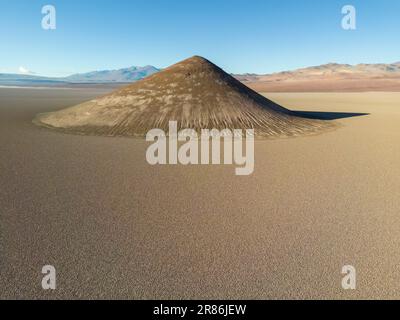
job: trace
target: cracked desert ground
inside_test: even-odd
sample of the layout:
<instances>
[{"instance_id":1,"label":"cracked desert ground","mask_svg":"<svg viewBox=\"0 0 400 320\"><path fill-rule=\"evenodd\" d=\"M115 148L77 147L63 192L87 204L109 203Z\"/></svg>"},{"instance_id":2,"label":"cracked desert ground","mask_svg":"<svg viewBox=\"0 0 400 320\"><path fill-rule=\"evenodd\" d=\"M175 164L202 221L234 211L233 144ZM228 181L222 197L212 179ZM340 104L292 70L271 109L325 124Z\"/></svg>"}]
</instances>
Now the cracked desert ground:
<instances>
[{"instance_id":1,"label":"cracked desert ground","mask_svg":"<svg viewBox=\"0 0 400 320\"><path fill-rule=\"evenodd\" d=\"M400 93L268 93L267 97L290 109L327 112L369 113L365 115L334 120L342 125L336 130L313 136L284 139L255 141L255 173L250 176L235 176L233 166L149 166L145 158L147 143L140 139L95 137L62 134L34 126L31 121L37 113L57 110L88 100L104 93L104 89L1 89L0 96L0 298L49 299L72 298L181 299L185 298L218 299L257 299L400 298ZM341 268L349 263L357 269L357 290L345 292L341 286ZM52 264L57 270L57 289L52 292L41 290L42 266Z\"/></svg>"}]
</instances>

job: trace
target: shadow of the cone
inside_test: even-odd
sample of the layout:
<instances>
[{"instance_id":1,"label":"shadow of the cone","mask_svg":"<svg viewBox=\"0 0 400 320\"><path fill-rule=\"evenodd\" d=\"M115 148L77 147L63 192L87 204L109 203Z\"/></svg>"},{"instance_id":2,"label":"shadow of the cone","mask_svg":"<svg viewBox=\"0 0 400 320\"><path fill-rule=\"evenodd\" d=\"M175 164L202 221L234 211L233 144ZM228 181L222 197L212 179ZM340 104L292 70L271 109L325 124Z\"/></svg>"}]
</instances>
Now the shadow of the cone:
<instances>
[{"instance_id":1,"label":"shadow of the cone","mask_svg":"<svg viewBox=\"0 0 400 320\"><path fill-rule=\"evenodd\" d=\"M336 112L329 112L307 111L291 111L291 115L298 117L305 118L321 120L333 120L347 118L363 116L370 115L367 113L358 113Z\"/></svg>"}]
</instances>

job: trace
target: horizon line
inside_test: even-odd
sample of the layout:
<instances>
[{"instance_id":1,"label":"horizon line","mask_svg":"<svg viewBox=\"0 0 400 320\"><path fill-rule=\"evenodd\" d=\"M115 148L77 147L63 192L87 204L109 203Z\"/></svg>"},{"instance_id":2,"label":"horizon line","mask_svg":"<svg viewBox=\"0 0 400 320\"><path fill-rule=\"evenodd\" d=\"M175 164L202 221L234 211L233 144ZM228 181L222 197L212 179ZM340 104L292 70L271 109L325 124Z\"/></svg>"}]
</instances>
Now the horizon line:
<instances>
[{"instance_id":1,"label":"horizon line","mask_svg":"<svg viewBox=\"0 0 400 320\"><path fill-rule=\"evenodd\" d=\"M107 71L119 71L134 68L142 68L151 67L161 71L172 65L165 67L157 67L151 64L147 64L143 66L133 65L128 67L116 68L105 68L93 70L72 73L64 76L55 76L47 75L36 72L29 73L11 72L4 72L0 71L0 75L11 75L28 76L42 78L63 79L75 75L81 75L89 73ZM349 63L332 62L332 61L324 63L298 67L291 69L285 69L278 71L266 73L244 72L241 73L227 72L232 75L256 75L261 76L277 74L287 72L291 72L303 69L331 65L337 65L350 66L354 67L362 65L393 65L400 64L400 59L399 61L384 63L386 62L360 63L362 62L353 64Z\"/></svg>"}]
</instances>

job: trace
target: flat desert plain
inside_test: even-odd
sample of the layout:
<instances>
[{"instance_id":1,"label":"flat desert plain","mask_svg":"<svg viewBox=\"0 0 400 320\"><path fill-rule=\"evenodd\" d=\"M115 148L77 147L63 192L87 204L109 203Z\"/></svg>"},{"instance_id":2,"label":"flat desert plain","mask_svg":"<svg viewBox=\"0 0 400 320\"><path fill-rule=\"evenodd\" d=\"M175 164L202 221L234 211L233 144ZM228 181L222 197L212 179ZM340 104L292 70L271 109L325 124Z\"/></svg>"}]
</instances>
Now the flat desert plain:
<instances>
[{"instance_id":1,"label":"flat desert plain","mask_svg":"<svg viewBox=\"0 0 400 320\"><path fill-rule=\"evenodd\" d=\"M139 299L149 298L254 299L400 298L400 93L271 93L266 96L286 107L297 110L339 113L331 116L342 125L336 130L313 136L284 139L255 141L255 173L250 176L235 176L233 166L149 166L145 158L147 143L140 139L95 137L63 134L34 126L31 121L37 113L58 110L90 99L103 93L101 89L0 89L0 298L32 298L47 299L70 298L116 298ZM57 290L45 292L41 287L43 265L53 265L57 272ZM357 290L345 291L341 286L343 265L353 265L357 271ZM369 115L345 117L342 113L365 113Z\"/></svg>"}]
</instances>

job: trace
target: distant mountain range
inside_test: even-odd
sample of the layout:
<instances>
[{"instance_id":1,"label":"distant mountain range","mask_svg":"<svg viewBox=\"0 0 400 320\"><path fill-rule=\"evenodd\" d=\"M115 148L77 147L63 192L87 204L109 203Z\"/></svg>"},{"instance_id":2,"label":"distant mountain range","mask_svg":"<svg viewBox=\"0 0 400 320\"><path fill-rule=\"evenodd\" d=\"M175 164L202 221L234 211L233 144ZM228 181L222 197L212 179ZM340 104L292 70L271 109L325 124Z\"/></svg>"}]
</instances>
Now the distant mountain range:
<instances>
[{"instance_id":1,"label":"distant mountain range","mask_svg":"<svg viewBox=\"0 0 400 320\"><path fill-rule=\"evenodd\" d=\"M128 83L140 80L146 77L155 73L159 72L160 70L151 65L143 67L132 67L123 69L115 70L109 70L97 71L86 73L72 75L63 79L68 82L101 82L99 83L113 82Z\"/></svg>"},{"instance_id":2,"label":"distant mountain range","mask_svg":"<svg viewBox=\"0 0 400 320\"><path fill-rule=\"evenodd\" d=\"M72 83L79 84L85 83L92 84L121 83L129 83L140 80L148 76L161 71L153 66L137 67L133 67L116 70L107 70L88 72L89 73L76 74L69 76L60 78L54 77L45 77L32 75L10 74L0 74L0 85L16 85L37 84L56 85Z\"/></svg>"},{"instance_id":3,"label":"distant mountain range","mask_svg":"<svg viewBox=\"0 0 400 320\"><path fill-rule=\"evenodd\" d=\"M265 75L249 74L235 75L236 78L257 91L266 92L303 92L307 91L312 92L347 91L400 91L400 62L389 64L361 64L355 65L331 63L323 65Z\"/></svg>"},{"instance_id":4,"label":"distant mountain range","mask_svg":"<svg viewBox=\"0 0 400 320\"><path fill-rule=\"evenodd\" d=\"M255 74L234 74L233 76L255 90L261 92L303 92L308 91L312 92L327 91L400 91L400 62L389 64L361 64L355 65L331 63L323 65L276 73L263 75ZM113 84L116 86L120 84L135 82L160 71L161 70L151 65L143 67L133 67L116 70L106 70L72 75L64 78L44 77L32 75L10 74L0 74L0 85L39 86L51 86L107 84Z\"/></svg>"},{"instance_id":5,"label":"distant mountain range","mask_svg":"<svg viewBox=\"0 0 400 320\"><path fill-rule=\"evenodd\" d=\"M390 64L361 64L355 65L331 63L323 65L303 68L292 71L287 71L271 74L262 75L254 74L247 74L235 75L243 81L253 81L269 79L276 79L280 80L289 78L289 77L297 79L323 78L323 77L335 75L341 78L346 77L353 77L359 75L372 77L377 75L382 76L392 76L400 73L400 62Z\"/></svg>"}]
</instances>

